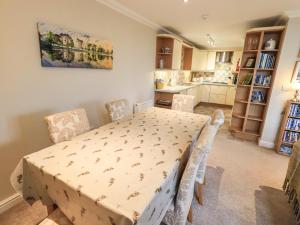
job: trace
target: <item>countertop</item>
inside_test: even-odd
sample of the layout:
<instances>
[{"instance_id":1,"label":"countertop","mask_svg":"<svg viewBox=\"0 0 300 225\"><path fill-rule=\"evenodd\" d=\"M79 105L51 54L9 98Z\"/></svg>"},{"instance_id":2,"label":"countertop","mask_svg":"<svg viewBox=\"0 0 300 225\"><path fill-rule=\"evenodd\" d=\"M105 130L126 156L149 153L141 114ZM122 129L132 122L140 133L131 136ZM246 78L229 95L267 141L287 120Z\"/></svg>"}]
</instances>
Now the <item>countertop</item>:
<instances>
[{"instance_id":1,"label":"countertop","mask_svg":"<svg viewBox=\"0 0 300 225\"><path fill-rule=\"evenodd\" d=\"M234 87L237 85L233 84L231 85L223 83L218 83L202 82L203 83L195 82L189 82L184 85L168 86L163 89L155 89L156 92L176 93L178 93L185 90L196 87L196 86L203 85L208 85L221 86Z\"/></svg>"}]
</instances>

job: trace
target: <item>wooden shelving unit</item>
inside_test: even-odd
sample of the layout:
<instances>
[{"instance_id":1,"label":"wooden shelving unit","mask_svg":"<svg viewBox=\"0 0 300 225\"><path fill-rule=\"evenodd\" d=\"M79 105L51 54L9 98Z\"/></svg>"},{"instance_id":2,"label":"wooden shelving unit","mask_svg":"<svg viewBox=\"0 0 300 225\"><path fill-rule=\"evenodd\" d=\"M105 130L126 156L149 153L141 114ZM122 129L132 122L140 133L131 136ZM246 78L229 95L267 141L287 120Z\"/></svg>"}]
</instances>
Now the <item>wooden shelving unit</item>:
<instances>
[{"instance_id":1,"label":"wooden shelving unit","mask_svg":"<svg viewBox=\"0 0 300 225\"><path fill-rule=\"evenodd\" d=\"M298 102L288 101L285 110L284 115L282 119L281 124L277 138L275 149L280 154L290 156L292 152L292 148L294 143L298 140L298 137L293 140L290 140L286 137L291 136L299 136L300 138L300 116L297 112L295 116L295 107L298 107L300 112L300 102ZM299 122L299 127L298 125Z\"/></svg>"},{"instance_id":2,"label":"wooden shelving unit","mask_svg":"<svg viewBox=\"0 0 300 225\"><path fill-rule=\"evenodd\" d=\"M156 45L156 69L172 69L172 64L174 43L174 39L170 37L159 37L158 35ZM160 67L160 63L161 59L163 62L163 68ZM163 49L168 49L168 52L163 52Z\"/></svg>"},{"instance_id":3,"label":"wooden shelving unit","mask_svg":"<svg viewBox=\"0 0 300 225\"><path fill-rule=\"evenodd\" d=\"M181 69L184 70L191 70L192 62L193 52L193 48L187 45L182 45L182 50L181 65Z\"/></svg>"},{"instance_id":4,"label":"wooden shelving unit","mask_svg":"<svg viewBox=\"0 0 300 225\"><path fill-rule=\"evenodd\" d=\"M233 135L237 136L237 137L249 140L257 141L261 135L269 102L276 73L277 65L279 60L285 29L285 27L271 27L265 28L252 29L246 33L245 43L241 63L241 67L238 75L237 88L234 106L233 107L233 115L231 121L230 129ZM263 67L261 63L262 54L268 54L267 57L273 57L274 63L272 67L268 66L267 68ZM269 81L270 81L268 85L257 84L255 79L259 76L263 76L268 77ZM272 50L266 50L265 47L270 38L276 41L276 48ZM259 93L264 97L262 101L253 101L252 95ZM252 67L246 66L247 62L250 58L256 60ZM252 78L251 82L245 84L244 82L252 73Z\"/></svg>"}]
</instances>

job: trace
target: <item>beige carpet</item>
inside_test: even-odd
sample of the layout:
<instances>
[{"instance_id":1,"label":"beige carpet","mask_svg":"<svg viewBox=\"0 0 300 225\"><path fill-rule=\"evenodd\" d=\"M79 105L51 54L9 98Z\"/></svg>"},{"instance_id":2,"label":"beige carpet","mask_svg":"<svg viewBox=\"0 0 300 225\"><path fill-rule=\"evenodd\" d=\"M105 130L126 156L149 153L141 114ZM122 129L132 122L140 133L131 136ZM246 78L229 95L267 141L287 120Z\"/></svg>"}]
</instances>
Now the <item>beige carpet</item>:
<instances>
[{"instance_id":1,"label":"beige carpet","mask_svg":"<svg viewBox=\"0 0 300 225\"><path fill-rule=\"evenodd\" d=\"M193 224L198 225L295 225L296 223L291 207L287 202L287 198L284 194L281 188L284 178L288 162L288 158L277 154L273 151L260 148L253 143L235 139L229 134L227 130L230 118L230 110L224 109L226 117L226 122L217 137L212 151L209 157L206 179L207 183L204 190L204 206L199 206L195 200L193 203ZM46 211L39 203L33 208L21 203L8 211L0 215L0 225L34 225L45 216ZM199 106L195 111L198 113L210 114L216 107Z\"/></svg>"}]
</instances>

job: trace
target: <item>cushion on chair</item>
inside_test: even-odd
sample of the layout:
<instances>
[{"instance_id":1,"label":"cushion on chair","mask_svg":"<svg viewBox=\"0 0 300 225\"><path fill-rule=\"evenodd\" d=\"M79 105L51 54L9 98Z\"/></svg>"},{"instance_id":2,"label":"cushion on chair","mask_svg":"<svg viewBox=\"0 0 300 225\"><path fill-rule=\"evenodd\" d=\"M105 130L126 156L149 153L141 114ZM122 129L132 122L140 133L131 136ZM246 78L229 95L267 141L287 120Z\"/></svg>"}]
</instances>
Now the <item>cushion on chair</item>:
<instances>
[{"instance_id":1,"label":"cushion on chair","mask_svg":"<svg viewBox=\"0 0 300 225\"><path fill-rule=\"evenodd\" d=\"M176 110L185 112L189 112L193 113L194 111L194 96L187 95L175 94L173 95L172 106L172 110Z\"/></svg>"},{"instance_id":2,"label":"cushion on chair","mask_svg":"<svg viewBox=\"0 0 300 225\"><path fill-rule=\"evenodd\" d=\"M38 224L41 225L73 225L68 219L61 211L60 209L56 209L45 219L40 223Z\"/></svg>"},{"instance_id":3,"label":"cushion on chair","mask_svg":"<svg viewBox=\"0 0 300 225\"><path fill-rule=\"evenodd\" d=\"M45 119L48 125L49 134L50 138L53 143L57 143L70 140L74 137L83 133L90 130L90 127L86 112L84 109L76 109L74 110L68 111L52 115L45 117Z\"/></svg>"},{"instance_id":4,"label":"cushion on chair","mask_svg":"<svg viewBox=\"0 0 300 225\"><path fill-rule=\"evenodd\" d=\"M120 120L128 116L129 116L130 112L129 105L128 101L125 99L122 99L114 101L107 103L105 105L108 112L109 117L112 122Z\"/></svg>"}]
</instances>

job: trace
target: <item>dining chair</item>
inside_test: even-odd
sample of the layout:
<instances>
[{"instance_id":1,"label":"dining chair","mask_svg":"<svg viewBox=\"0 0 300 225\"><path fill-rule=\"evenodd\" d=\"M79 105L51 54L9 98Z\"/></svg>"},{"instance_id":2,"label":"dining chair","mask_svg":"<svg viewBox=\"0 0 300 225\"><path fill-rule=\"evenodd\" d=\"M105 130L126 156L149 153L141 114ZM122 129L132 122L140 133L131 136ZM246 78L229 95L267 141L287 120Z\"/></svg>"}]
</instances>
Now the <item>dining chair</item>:
<instances>
[{"instance_id":1,"label":"dining chair","mask_svg":"<svg viewBox=\"0 0 300 225\"><path fill-rule=\"evenodd\" d=\"M189 112L193 113L194 111L194 96L188 95L174 94L173 96L172 105L171 109L185 112Z\"/></svg>"},{"instance_id":2,"label":"dining chair","mask_svg":"<svg viewBox=\"0 0 300 225\"><path fill-rule=\"evenodd\" d=\"M50 215L37 225L73 225L68 219L61 211L58 207L57 209L53 211Z\"/></svg>"},{"instance_id":3,"label":"dining chair","mask_svg":"<svg viewBox=\"0 0 300 225\"><path fill-rule=\"evenodd\" d=\"M194 194L194 186L198 168L201 161L204 155L205 150L208 146L196 144L199 143L205 143L206 136L200 134L199 138L197 142L194 146L182 176L177 194L168 210L165 215L162 222L167 225L185 225L187 220L192 224L192 216L193 214L191 206L192 201Z\"/></svg>"},{"instance_id":4,"label":"dining chair","mask_svg":"<svg viewBox=\"0 0 300 225\"><path fill-rule=\"evenodd\" d=\"M202 131L200 135L205 136L205 142L203 143L198 143L201 145L206 145L207 147L205 153L204 151L204 156L200 163L197 173L196 177L195 188L195 192L197 200L200 205L203 205L203 187L205 184L205 175L208 157L209 152L211 151L214 140L216 135L219 128L224 122L224 114L222 110L215 110L212 116L212 118L211 123L206 125Z\"/></svg>"},{"instance_id":5,"label":"dining chair","mask_svg":"<svg viewBox=\"0 0 300 225\"><path fill-rule=\"evenodd\" d=\"M127 117L131 114L132 114L132 110L130 110L129 104L127 99L119 99L121 100L116 100L105 104L105 106L109 116L111 122L117 121Z\"/></svg>"},{"instance_id":6,"label":"dining chair","mask_svg":"<svg viewBox=\"0 0 300 225\"><path fill-rule=\"evenodd\" d=\"M154 106L154 100L152 99L150 100L148 100L143 102L139 102L134 104L134 113L143 112L147 110L149 108Z\"/></svg>"},{"instance_id":7,"label":"dining chair","mask_svg":"<svg viewBox=\"0 0 300 225\"><path fill-rule=\"evenodd\" d=\"M55 114L45 117L45 120L48 126L48 128L50 139L53 143L59 143L65 141L71 140L74 137L90 130L90 126L85 109L79 108L81 109L76 109L69 111L59 113Z\"/></svg>"}]
</instances>

